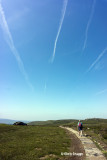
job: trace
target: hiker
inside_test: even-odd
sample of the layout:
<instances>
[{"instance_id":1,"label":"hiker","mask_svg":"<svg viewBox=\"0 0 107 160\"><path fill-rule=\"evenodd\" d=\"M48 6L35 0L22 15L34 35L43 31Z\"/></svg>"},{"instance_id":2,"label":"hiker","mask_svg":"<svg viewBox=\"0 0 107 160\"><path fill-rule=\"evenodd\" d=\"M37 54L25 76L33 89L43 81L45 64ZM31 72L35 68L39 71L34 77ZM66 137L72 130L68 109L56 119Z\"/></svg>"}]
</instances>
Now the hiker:
<instances>
[{"instance_id":1,"label":"hiker","mask_svg":"<svg viewBox=\"0 0 107 160\"><path fill-rule=\"evenodd\" d=\"M78 125L77 123L77 127L79 132L79 137L81 135L82 138L82 133L83 125L81 121L79 120Z\"/></svg>"}]
</instances>

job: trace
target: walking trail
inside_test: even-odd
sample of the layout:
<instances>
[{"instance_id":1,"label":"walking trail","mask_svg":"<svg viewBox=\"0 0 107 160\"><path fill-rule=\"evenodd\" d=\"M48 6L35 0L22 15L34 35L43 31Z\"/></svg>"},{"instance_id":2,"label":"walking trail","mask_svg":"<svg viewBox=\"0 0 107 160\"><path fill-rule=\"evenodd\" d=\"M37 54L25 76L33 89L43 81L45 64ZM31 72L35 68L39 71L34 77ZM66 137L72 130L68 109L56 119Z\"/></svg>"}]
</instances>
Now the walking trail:
<instances>
[{"instance_id":1,"label":"walking trail","mask_svg":"<svg viewBox=\"0 0 107 160\"><path fill-rule=\"evenodd\" d=\"M95 145L92 140L89 139L84 136L80 137L77 131L71 128L65 127L60 126L62 127L60 128L64 128L75 134L80 140L81 141L83 146L84 146L84 148L86 155L86 160L106 160L106 159L103 155L103 154Z\"/></svg>"}]
</instances>

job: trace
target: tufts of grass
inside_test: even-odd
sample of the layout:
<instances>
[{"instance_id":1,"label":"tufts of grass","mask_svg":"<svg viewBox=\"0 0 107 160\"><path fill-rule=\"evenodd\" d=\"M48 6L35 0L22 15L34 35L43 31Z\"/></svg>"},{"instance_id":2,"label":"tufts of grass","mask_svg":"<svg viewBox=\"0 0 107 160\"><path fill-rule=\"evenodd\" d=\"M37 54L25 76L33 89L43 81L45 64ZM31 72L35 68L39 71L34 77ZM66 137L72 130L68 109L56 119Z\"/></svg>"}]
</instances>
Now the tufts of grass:
<instances>
[{"instance_id":1,"label":"tufts of grass","mask_svg":"<svg viewBox=\"0 0 107 160\"><path fill-rule=\"evenodd\" d=\"M103 151L103 153L107 159L107 151Z\"/></svg>"},{"instance_id":2,"label":"tufts of grass","mask_svg":"<svg viewBox=\"0 0 107 160\"><path fill-rule=\"evenodd\" d=\"M0 159L3 160L30 160L34 159L33 160L41 159L46 156L46 157L54 160L55 159L59 159L57 158L61 157L61 152L69 152L70 142L70 138L67 134L63 129L58 127L44 126L20 126L4 125L0 125Z\"/></svg>"}]
</instances>

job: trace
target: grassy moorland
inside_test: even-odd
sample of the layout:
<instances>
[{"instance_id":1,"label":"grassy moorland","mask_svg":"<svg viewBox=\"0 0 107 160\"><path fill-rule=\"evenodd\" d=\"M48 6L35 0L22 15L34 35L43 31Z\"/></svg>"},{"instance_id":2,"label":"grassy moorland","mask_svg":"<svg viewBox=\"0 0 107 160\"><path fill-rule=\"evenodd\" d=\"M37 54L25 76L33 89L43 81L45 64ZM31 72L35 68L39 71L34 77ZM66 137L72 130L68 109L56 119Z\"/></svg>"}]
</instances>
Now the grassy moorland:
<instances>
[{"instance_id":1,"label":"grassy moorland","mask_svg":"<svg viewBox=\"0 0 107 160\"><path fill-rule=\"evenodd\" d=\"M24 126L4 125L0 124L0 160L39 160L37 159L46 160L61 160L65 158L61 156L61 152L68 152L70 151L70 147L73 147L72 143L68 134L64 129L58 127L61 126L59 125L71 127L77 130L77 120L56 120L54 121L46 121L32 122L27 125L29 126ZM84 126L83 130L83 134L92 139L98 148L102 150L102 151L105 155L107 158L107 119L87 119L82 121Z\"/></svg>"},{"instance_id":2,"label":"grassy moorland","mask_svg":"<svg viewBox=\"0 0 107 160\"><path fill-rule=\"evenodd\" d=\"M39 159L56 160L61 159L61 152L69 152L69 149L71 145L70 143L71 143L69 135L62 129L58 127L46 126L20 126L6 125L2 125L1 123L0 128L0 160L35 160Z\"/></svg>"},{"instance_id":3,"label":"grassy moorland","mask_svg":"<svg viewBox=\"0 0 107 160\"><path fill-rule=\"evenodd\" d=\"M92 118L94 119L90 119L82 120L83 124L83 134L87 136L89 138L93 140L96 145L105 155L107 158L107 119ZM53 126L60 126L58 125L67 126L77 130L77 126L78 120L69 119L67 120L63 120L47 121L42 121L36 122L38 121L32 122L30 122L29 125L38 125Z\"/></svg>"}]
</instances>

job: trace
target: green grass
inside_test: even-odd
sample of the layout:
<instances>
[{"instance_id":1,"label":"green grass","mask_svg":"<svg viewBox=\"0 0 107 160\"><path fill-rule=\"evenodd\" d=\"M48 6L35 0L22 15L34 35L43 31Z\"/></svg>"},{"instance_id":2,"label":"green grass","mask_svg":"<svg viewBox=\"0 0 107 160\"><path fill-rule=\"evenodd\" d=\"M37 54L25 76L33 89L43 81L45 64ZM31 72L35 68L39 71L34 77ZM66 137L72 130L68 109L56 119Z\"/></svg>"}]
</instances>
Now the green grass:
<instances>
[{"instance_id":1,"label":"green grass","mask_svg":"<svg viewBox=\"0 0 107 160\"><path fill-rule=\"evenodd\" d=\"M103 151L103 153L107 159L107 151Z\"/></svg>"},{"instance_id":2,"label":"green grass","mask_svg":"<svg viewBox=\"0 0 107 160\"><path fill-rule=\"evenodd\" d=\"M42 157L46 157L45 159L57 160L60 156L61 158L61 152L69 152L69 149L71 144L70 139L66 132L61 128L57 127L45 126L22 126L4 125L0 125L0 160L36 160L41 158Z\"/></svg>"}]
</instances>

